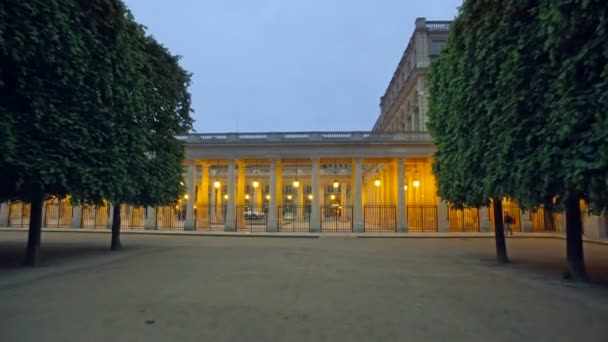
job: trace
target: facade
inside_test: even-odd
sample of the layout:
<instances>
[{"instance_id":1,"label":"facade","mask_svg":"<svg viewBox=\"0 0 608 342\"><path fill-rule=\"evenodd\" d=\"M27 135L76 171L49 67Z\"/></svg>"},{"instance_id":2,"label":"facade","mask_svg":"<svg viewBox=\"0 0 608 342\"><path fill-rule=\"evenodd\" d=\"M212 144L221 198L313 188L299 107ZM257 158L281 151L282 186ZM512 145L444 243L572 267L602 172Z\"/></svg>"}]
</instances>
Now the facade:
<instances>
[{"instance_id":1,"label":"facade","mask_svg":"<svg viewBox=\"0 0 608 342\"><path fill-rule=\"evenodd\" d=\"M121 209L123 227L135 229L157 229L262 232L491 232L493 213L491 209L454 210L437 196L435 181L431 168L435 147L426 129L427 115L427 98L425 92L425 79L429 66L445 44L451 21L428 21L419 17L409 42L380 103L380 114L371 132L302 132L195 134L179 137L185 144L184 170L187 191L174 207L140 208L125 206ZM107 229L111 224L112 206L71 206L68 201L51 200L44 205L43 225L48 228L74 228ZM563 232L565 221L562 214L546 214L541 211L523 213L516 205L505 200L503 216L508 213L514 218L513 230L526 232L554 230ZM22 227L29 225L29 205L22 203L5 203L0 206L0 226ZM608 230L605 217L587 216L584 223L586 236L605 237Z\"/></svg>"}]
</instances>

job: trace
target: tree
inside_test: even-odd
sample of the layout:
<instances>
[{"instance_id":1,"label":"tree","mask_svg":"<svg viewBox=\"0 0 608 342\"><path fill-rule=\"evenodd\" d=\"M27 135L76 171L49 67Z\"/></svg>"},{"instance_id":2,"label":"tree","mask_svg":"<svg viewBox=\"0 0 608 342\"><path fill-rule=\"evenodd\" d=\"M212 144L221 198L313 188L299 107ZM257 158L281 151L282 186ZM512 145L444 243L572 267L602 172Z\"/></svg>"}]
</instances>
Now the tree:
<instances>
[{"instance_id":1,"label":"tree","mask_svg":"<svg viewBox=\"0 0 608 342\"><path fill-rule=\"evenodd\" d=\"M433 168L438 181L438 195L450 202L457 208L472 207L493 206L497 257L499 263L508 263L502 216L502 198L508 195L508 169L496 170L495 163L499 161L493 154L503 155L508 153L510 146L507 141L497 142L497 129L492 124L493 118L488 113L498 114L495 99L498 95L493 86L497 68L507 52L499 43L504 40L499 28L493 27L491 20L480 20L480 16L487 11L495 16L500 16L501 5L482 2L477 3L469 1L464 3L460 10L458 17L453 24L447 45L431 68L427 84L430 92L429 107L429 128L437 147ZM489 33L491 27L495 31Z\"/></svg>"},{"instance_id":2,"label":"tree","mask_svg":"<svg viewBox=\"0 0 608 342\"><path fill-rule=\"evenodd\" d=\"M447 64L461 63L461 59L468 59L467 69L443 65L433 69L430 81L433 130L438 143L439 154L455 153L448 144L472 144L463 151L469 152L477 146L483 146L483 158L473 161L482 173L479 180L483 185L479 193L496 199L505 196L515 199L523 209L534 209L542 205L549 211L565 208L567 217L567 256L569 273L576 279L586 279L582 247L582 222L579 201L584 200L597 212L605 210L607 201L608 160L606 151L608 146L606 100L608 96L606 77L608 73L606 66L608 43L605 39L608 5L605 1L512 0L495 2L483 0L467 0L463 5L448 43L447 56L440 56L440 62ZM443 120L462 120L470 132L453 132ZM438 172L439 183L452 192L457 191L454 180ZM460 165L445 162L458 157L443 157L437 161L439 171ZM457 79L464 77L474 84L449 83L450 77ZM445 106L463 97L471 101L456 102L461 106ZM453 71L451 75L440 75L440 69ZM460 45L456 42L472 40L476 43Z\"/></svg>"},{"instance_id":3,"label":"tree","mask_svg":"<svg viewBox=\"0 0 608 342\"><path fill-rule=\"evenodd\" d=\"M186 134L192 126L189 86L192 76L179 65L180 58L172 54L152 37L145 35L143 28L137 27L134 31L144 62L141 66L140 74L145 76L143 91L146 100L143 119L139 126L145 137L139 142L144 144L144 152L139 155L147 157L143 160L130 164L129 177L138 184L137 191L125 195L114 202L114 215L112 225L111 250L118 250L122 248L120 240L120 204L125 203L146 206L173 204L184 192L182 172L184 155L182 143L176 139L176 135Z\"/></svg>"},{"instance_id":4,"label":"tree","mask_svg":"<svg viewBox=\"0 0 608 342\"><path fill-rule=\"evenodd\" d=\"M137 140L130 128L140 120L137 110L137 93L130 90L136 80L125 39L126 10L119 0L70 1L66 0L8 0L0 6L0 127L0 145L2 149L0 156L0 200L20 200L32 202L25 265L35 265L39 262L42 213L42 204L49 195L64 197L70 194L74 201L95 203L122 196L124 192L133 192L133 181L127 177L128 171L127 162L133 155L128 143Z\"/></svg>"}]
</instances>

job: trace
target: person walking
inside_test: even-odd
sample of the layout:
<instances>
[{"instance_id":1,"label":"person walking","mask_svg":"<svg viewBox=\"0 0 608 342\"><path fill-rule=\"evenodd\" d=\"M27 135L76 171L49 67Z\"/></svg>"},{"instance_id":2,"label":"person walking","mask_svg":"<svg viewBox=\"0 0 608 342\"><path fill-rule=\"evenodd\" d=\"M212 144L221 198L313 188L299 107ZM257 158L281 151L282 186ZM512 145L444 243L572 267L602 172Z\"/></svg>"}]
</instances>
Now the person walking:
<instances>
[{"instance_id":1,"label":"person walking","mask_svg":"<svg viewBox=\"0 0 608 342\"><path fill-rule=\"evenodd\" d=\"M509 231L511 236L512 234L513 236L512 224L514 223L514 219L513 218L510 214L509 212L505 212L504 221L505 235L508 235Z\"/></svg>"}]
</instances>

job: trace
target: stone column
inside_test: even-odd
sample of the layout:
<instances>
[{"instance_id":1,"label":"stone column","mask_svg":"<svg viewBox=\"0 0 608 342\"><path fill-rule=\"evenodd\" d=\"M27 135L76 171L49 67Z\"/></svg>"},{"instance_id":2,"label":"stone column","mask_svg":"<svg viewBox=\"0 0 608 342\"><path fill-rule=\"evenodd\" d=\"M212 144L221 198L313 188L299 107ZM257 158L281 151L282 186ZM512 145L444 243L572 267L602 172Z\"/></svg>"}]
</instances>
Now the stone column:
<instances>
[{"instance_id":1,"label":"stone column","mask_svg":"<svg viewBox=\"0 0 608 342\"><path fill-rule=\"evenodd\" d=\"M270 198L268 202L267 231L272 232L278 231L277 212L277 175L277 159L271 159L270 172L270 181L269 192Z\"/></svg>"},{"instance_id":2,"label":"stone column","mask_svg":"<svg viewBox=\"0 0 608 342\"><path fill-rule=\"evenodd\" d=\"M0 203L0 227L8 227L9 225L9 210L10 206L9 202L2 202L4 203Z\"/></svg>"},{"instance_id":3,"label":"stone column","mask_svg":"<svg viewBox=\"0 0 608 342\"><path fill-rule=\"evenodd\" d=\"M246 202L245 196L246 184L246 163L241 161L242 162L238 162L237 190L237 194L235 200L237 208L236 207L237 214L236 219L238 227L244 226L245 219L244 215Z\"/></svg>"},{"instance_id":4,"label":"stone column","mask_svg":"<svg viewBox=\"0 0 608 342\"><path fill-rule=\"evenodd\" d=\"M80 205L74 205L72 211L71 225L70 223L71 228L82 228L82 217L83 207Z\"/></svg>"},{"instance_id":5,"label":"stone column","mask_svg":"<svg viewBox=\"0 0 608 342\"><path fill-rule=\"evenodd\" d=\"M608 237L607 235L606 217L603 215L599 216L595 215L585 215L583 212L582 216L583 220L583 225L584 237L592 239L604 239Z\"/></svg>"},{"instance_id":6,"label":"stone column","mask_svg":"<svg viewBox=\"0 0 608 342\"><path fill-rule=\"evenodd\" d=\"M198 188L197 205L207 205L209 202L209 165L207 162L203 162L201 166L201 179L200 184Z\"/></svg>"},{"instance_id":7,"label":"stone column","mask_svg":"<svg viewBox=\"0 0 608 342\"><path fill-rule=\"evenodd\" d=\"M533 232L534 230L533 223L530 216L530 211L526 211L520 210L521 230L523 232Z\"/></svg>"},{"instance_id":8,"label":"stone column","mask_svg":"<svg viewBox=\"0 0 608 342\"><path fill-rule=\"evenodd\" d=\"M209 165L207 162L203 162L201 171L201 182L199 186L197 200L197 219L201 219L201 222L197 222L195 229L199 227L207 226L209 220L210 210L209 190L210 186L209 181Z\"/></svg>"},{"instance_id":9,"label":"stone column","mask_svg":"<svg viewBox=\"0 0 608 342\"><path fill-rule=\"evenodd\" d=\"M225 231L235 231L236 229L235 210L236 212L235 201L236 194L235 173L235 159L229 160L227 182L227 192L228 198L226 201L226 210Z\"/></svg>"},{"instance_id":10,"label":"stone column","mask_svg":"<svg viewBox=\"0 0 608 342\"><path fill-rule=\"evenodd\" d=\"M152 230L156 229L156 211L154 207L150 206L149 205L146 209L145 216L144 229L147 230Z\"/></svg>"},{"instance_id":11,"label":"stone column","mask_svg":"<svg viewBox=\"0 0 608 342\"><path fill-rule=\"evenodd\" d=\"M346 193L347 191L347 184L343 181L340 185L340 204L342 207L342 212L341 210L342 216L342 220L346 220L350 219L349 214L350 216L350 210L347 209L347 204L348 206Z\"/></svg>"},{"instance_id":12,"label":"stone column","mask_svg":"<svg viewBox=\"0 0 608 342\"><path fill-rule=\"evenodd\" d=\"M106 223L106 228L111 230L113 218L114 212L114 203L108 202L106 204L108 212L108 219ZM45 207L47 206L43 206L43 219L45 216Z\"/></svg>"},{"instance_id":13,"label":"stone column","mask_svg":"<svg viewBox=\"0 0 608 342\"><path fill-rule=\"evenodd\" d=\"M195 187L196 181L195 182L196 171L195 162L191 159L188 163L188 168L186 180L187 193L186 206L186 217L184 226L184 230L191 231L195 230L194 204L195 192Z\"/></svg>"},{"instance_id":14,"label":"stone column","mask_svg":"<svg viewBox=\"0 0 608 342\"><path fill-rule=\"evenodd\" d=\"M298 214L298 220L302 221L305 217L304 196L304 188L305 186L302 182L298 188L296 188L297 194L296 192L298 207L299 205Z\"/></svg>"},{"instance_id":15,"label":"stone column","mask_svg":"<svg viewBox=\"0 0 608 342\"><path fill-rule=\"evenodd\" d=\"M260 211L262 210L263 202L263 190L264 184L257 179L255 179L259 182L259 186L256 188L254 188L255 196L255 206L257 207L256 210Z\"/></svg>"},{"instance_id":16,"label":"stone column","mask_svg":"<svg viewBox=\"0 0 608 342\"><path fill-rule=\"evenodd\" d=\"M354 171L354 181L355 185L354 190L353 217L353 232L363 232L364 230L363 218L362 179L362 162L361 158L355 158L353 167Z\"/></svg>"},{"instance_id":17,"label":"stone column","mask_svg":"<svg viewBox=\"0 0 608 342\"><path fill-rule=\"evenodd\" d=\"M445 201L441 200L438 205L437 217L438 223L438 232L449 232L450 230L449 226L449 222L447 219L448 210L447 205Z\"/></svg>"},{"instance_id":18,"label":"stone column","mask_svg":"<svg viewBox=\"0 0 608 342\"><path fill-rule=\"evenodd\" d=\"M485 207L481 207L483 208L479 208L479 218L480 232L491 232L492 230L492 225L490 221L489 212L489 208Z\"/></svg>"},{"instance_id":19,"label":"stone column","mask_svg":"<svg viewBox=\"0 0 608 342\"><path fill-rule=\"evenodd\" d=\"M320 232L320 227L321 223L320 218L320 197L319 188L320 184L319 177L319 168L320 160L317 158L312 158L312 181L311 188L313 198L311 202L311 207L310 228L311 232Z\"/></svg>"},{"instance_id":20,"label":"stone column","mask_svg":"<svg viewBox=\"0 0 608 342\"><path fill-rule=\"evenodd\" d=\"M397 232L406 232L407 229L405 213L405 192L404 188L405 184L405 167L403 158L397 158L397 190L398 194L397 199Z\"/></svg>"}]
</instances>

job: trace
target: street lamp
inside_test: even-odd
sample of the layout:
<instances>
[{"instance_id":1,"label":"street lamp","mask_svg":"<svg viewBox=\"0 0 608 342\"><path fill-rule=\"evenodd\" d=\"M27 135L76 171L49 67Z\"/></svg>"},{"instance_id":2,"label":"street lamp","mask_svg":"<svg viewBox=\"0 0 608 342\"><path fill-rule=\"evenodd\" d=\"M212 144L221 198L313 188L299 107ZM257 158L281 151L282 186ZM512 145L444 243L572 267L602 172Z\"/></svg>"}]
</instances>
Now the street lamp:
<instances>
[{"instance_id":1,"label":"street lamp","mask_svg":"<svg viewBox=\"0 0 608 342\"><path fill-rule=\"evenodd\" d=\"M214 187L217 189L221 187L221 182L217 181L214 182Z\"/></svg>"},{"instance_id":2,"label":"street lamp","mask_svg":"<svg viewBox=\"0 0 608 342\"><path fill-rule=\"evenodd\" d=\"M253 180L253 187L257 189L259 187L259 183L256 179L254 182Z\"/></svg>"}]
</instances>

